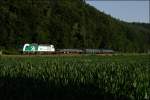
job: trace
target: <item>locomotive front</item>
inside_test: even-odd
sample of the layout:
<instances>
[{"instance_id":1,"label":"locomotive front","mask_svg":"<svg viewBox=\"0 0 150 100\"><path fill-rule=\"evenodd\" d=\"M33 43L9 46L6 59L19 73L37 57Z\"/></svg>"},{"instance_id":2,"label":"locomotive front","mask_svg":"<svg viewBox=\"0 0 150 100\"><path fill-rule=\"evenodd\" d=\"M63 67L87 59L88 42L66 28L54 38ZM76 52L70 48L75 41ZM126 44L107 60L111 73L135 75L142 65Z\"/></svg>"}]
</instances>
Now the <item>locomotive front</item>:
<instances>
[{"instance_id":1,"label":"locomotive front","mask_svg":"<svg viewBox=\"0 0 150 100\"><path fill-rule=\"evenodd\" d=\"M42 44L38 45L38 44L33 43L31 44L24 44L23 49L23 54L39 54L50 53L54 53L55 51L54 45L50 45Z\"/></svg>"}]
</instances>

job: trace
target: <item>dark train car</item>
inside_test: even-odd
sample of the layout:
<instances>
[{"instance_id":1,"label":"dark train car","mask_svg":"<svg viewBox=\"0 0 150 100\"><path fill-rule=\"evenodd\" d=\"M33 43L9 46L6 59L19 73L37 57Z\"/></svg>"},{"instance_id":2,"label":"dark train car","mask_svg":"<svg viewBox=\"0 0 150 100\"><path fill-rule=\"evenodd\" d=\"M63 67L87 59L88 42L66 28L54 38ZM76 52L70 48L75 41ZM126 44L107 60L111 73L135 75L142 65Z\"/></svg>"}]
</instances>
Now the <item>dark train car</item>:
<instances>
[{"instance_id":1,"label":"dark train car","mask_svg":"<svg viewBox=\"0 0 150 100\"><path fill-rule=\"evenodd\" d=\"M113 54L115 52L113 50L107 49L86 49L83 51L87 54Z\"/></svg>"},{"instance_id":2,"label":"dark train car","mask_svg":"<svg viewBox=\"0 0 150 100\"><path fill-rule=\"evenodd\" d=\"M113 54L114 52L114 50L108 49L102 49L102 54Z\"/></svg>"},{"instance_id":3,"label":"dark train car","mask_svg":"<svg viewBox=\"0 0 150 100\"><path fill-rule=\"evenodd\" d=\"M56 53L65 54L82 54L83 52L83 50L81 49L58 49L57 48Z\"/></svg>"}]
</instances>

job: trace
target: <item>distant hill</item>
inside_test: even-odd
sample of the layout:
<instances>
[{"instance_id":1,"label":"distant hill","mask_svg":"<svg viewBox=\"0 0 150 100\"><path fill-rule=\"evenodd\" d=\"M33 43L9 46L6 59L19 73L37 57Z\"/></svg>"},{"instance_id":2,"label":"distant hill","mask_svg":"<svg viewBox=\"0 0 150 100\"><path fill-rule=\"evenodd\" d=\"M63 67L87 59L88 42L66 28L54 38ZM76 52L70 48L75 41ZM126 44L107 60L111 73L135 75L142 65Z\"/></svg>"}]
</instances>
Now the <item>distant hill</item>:
<instances>
[{"instance_id":1,"label":"distant hill","mask_svg":"<svg viewBox=\"0 0 150 100\"><path fill-rule=\"evenodd\" d=\"M104 13L99 11L93 7L85 3L84 0L1 0L0 3L0 49L14 49L16 50L21 47L25 43L37 43L41 44L45 43L54 44L56 48L105 48L112 49L116 51L125 52L147 52L150 48L150 24L130 23L123 22L112 17Z\"/></svg>"}]
</instances>

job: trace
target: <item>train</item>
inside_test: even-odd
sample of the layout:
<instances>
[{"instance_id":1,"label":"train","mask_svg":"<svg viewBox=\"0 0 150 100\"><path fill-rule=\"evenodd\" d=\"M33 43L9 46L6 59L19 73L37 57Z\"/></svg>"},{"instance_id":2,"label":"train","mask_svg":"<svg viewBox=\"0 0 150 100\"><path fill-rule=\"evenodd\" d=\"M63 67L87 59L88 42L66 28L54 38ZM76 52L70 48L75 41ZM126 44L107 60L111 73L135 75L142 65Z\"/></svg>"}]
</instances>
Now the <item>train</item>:
<instances>
[{"instance_id":1,"label":"train","mask_svg":"<svg viewBox=\"0 0 150 100\"><path fill-rule=\"evenodd\" d=\"M55 49L54 45L44 44L38 44L34 43L28 44L29 43L25 44L24 44L23 48L22 52L23 50L23 54L113 54L114 52L114 50L110 49Z\"/></svg>"}]
</instances>

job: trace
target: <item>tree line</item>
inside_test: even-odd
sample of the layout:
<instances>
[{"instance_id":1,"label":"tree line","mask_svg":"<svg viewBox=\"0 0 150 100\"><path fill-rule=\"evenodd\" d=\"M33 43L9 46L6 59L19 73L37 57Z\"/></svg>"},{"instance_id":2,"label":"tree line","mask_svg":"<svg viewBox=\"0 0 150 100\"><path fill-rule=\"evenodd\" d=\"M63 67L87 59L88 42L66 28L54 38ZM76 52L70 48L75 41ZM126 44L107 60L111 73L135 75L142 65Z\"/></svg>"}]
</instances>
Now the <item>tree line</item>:
<instances>
[{"instance_id":1,"label":"tree line","mask_svg":"<svg viewBox=\"0 0 150 100\"><path fill-rule=\"evenodd\" d=\"M123 52L147 52L150 48L150 24L140 23L129 23L121 21L110 16L105 14L105 13L98 10L88 4L86 4L84 0L1 0L0 3L0 48L2 49L13 50L11 49L17 50L23 46L23 44L28 43L51 44L55 45L56 48L101 48L112 49L116 51Z\"/></svg>"}]
</instances>

